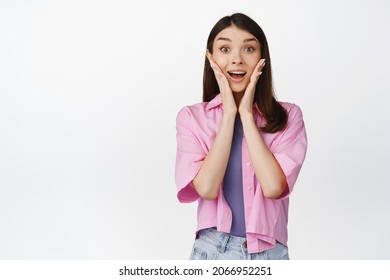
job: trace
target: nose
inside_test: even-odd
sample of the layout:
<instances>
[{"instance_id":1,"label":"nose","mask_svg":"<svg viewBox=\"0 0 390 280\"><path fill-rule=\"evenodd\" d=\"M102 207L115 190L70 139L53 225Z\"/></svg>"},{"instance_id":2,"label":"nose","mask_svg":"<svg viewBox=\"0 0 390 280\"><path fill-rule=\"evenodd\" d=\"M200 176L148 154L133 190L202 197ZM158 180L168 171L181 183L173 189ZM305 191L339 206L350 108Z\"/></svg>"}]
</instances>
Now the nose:
<instances>
[{"instance_id":1,"label":"nose","mask_svg":"<svg viewBox=\"0 0 390 280\"><path fill-rule=\"evenodd\" d=\"M232 56L231 60L232 64L237 65L239 65L243 64L243 60L241 56L240 52L232 52Z\"/></svg>"}]
</instances>

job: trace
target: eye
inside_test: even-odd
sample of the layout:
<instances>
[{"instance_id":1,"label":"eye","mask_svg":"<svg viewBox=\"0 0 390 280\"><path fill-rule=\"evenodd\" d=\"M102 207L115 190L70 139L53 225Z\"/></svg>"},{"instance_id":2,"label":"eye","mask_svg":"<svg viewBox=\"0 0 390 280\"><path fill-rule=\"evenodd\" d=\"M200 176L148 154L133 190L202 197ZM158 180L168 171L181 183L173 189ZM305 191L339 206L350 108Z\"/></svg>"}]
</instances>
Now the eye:
<instances>
[{"instance_id":1,"label":"eye","mask_svg":"<svg viewBox=\"0 0 390 280\"><path fill-rule=\"evenodd\" d=\"M245 47L244 50L246 52L253 52L255 49L252 47Z\"/></svg>"},{"instance_id":2,"label":"eye","mask_svg":"<svg viewBox=\"0 0 390 280\"><path fill-rule=\"evenodd\" d=\"M221 52L226 53L230 50L226 47L222 47L220 48Z\"/></svg>"}]
</instances>

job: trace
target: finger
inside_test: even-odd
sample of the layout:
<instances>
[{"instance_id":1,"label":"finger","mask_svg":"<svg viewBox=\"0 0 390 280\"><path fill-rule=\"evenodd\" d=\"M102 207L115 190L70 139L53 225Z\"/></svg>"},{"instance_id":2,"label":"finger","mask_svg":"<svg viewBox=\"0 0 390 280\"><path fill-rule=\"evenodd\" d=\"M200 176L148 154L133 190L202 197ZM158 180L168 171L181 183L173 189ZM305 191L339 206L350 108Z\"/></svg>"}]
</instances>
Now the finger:
<instances>
[{"instance_id":1,"label":"finger","mask_svg":"<svg viewBox=\"0 0 390 280\"><path fill-rule=\"evenodd\" d=\"M226 77L222 72L221 68L218 65L212 58L212 56L208 49L206 51L206 56L208 59L211 67L214 73L219 87L222 92L229 91L230 91L230 88L229 83Z\"/></svg>"},{"instance_id":2,"label":"finger","mask_svg":"<svg viewBox=\"0 0 390 280\"><path fill-rule=\"evenodd\" d=\"M213 60L209 60L210 62L210 64L213 70L219 74L223 73L222 72L220 68Z\"/></svg>"},{"instance_id":3,"label":"finger","mask_svg":"<svg viewBox=\"0 0 390 280\"><path fill-rule=\"evenodd\" d=\"M210 65L217 77L217 74L219 77L220 74L220 70L219 72L216 66L216 64L215 64L211 61L210 60Z\"/></svg>"},{"instance_id":4,"label":"finger","mask_svg":"<svg viewBox=\"0 0 390 280\"><path fill-rule=\"evenodd\" d=\"M265 67L265 63L266 65L265 58L261 66L260 71Z\"/></svg>"},{"instance_id":5,"label":"finger","mask_svg":"<svg viewBox=\"0 0 390 280\"><path fill-rule=\"evenodd\" d=\"M220 73L222 72L218 65L217 65L215 61L213 61L212 56L208 49L206 51L206 56L208 59L211 67L214 71L218 71Z\"/></svg>"},{"instance_id":6,"label":"finger","mask_svg":"<svg viewBox=\"0 0 390 280\"><path fill-rule=\"evenodd\" d=\"M258 63L256 67L257 68L257 72L261 72L261 71L265 65L265 63L266 63L264 58L262 59L258 62Z\"/></svg>"},{"instance_id":7,"label":"finger","mask_svg":"<svg viewBox=\"0 0 390 280\"><path fill-rule=\"evenodd\" d=\"M265 59L261 59L257 64L255 67L255 68L251 77L252 82L253 81L257 81L257 80L262 73L262 70L265 65Z\"/></svg>"},{"instance_id":8,"label":"finger","mask_svg":"<svg viewBox=\"0 0 390 280\"><path fill-rule=\"evenodd\" d=\"M216 68L215 65L217 64L212 60L212 56L208 49L206 51L206 56L209 61L211 67L215 72Z\"/></svg>"}]
</instances>

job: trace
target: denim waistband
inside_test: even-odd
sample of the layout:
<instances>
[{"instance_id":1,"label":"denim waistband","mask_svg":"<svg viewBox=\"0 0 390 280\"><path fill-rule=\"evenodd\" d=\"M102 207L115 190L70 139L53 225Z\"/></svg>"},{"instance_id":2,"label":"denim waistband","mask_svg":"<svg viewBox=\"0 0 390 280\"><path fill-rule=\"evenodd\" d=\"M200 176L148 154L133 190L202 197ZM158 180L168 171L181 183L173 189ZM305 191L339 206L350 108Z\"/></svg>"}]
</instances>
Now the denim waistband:
<instances>
[{"instance_id":1,"label":"denim waistband","mask_svg":"<svg viewBox=\"0 0 390 280\"><path fill-rule=\"evenodd\" d=\"M198 235L198 238L210 243L217 247L220 253L224 253L227 249L229 250L233 250L246 251L247 247L247 243L246 239L247 238L234 236L227 233L222 232L218 231L214 228L208 228L200 231Z\"/></svg>"}]
</instances>

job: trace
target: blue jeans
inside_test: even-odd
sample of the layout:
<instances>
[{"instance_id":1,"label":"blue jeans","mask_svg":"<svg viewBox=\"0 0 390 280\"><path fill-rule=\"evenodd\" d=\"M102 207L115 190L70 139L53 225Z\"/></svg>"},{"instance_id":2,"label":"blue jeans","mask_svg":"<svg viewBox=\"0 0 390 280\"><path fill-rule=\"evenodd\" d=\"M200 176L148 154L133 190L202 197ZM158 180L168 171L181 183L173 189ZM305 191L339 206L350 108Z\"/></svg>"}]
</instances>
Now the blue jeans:
<instances>
[{"instance_id":1,"label":"blue jeans","mask_svg":"<svg viewBox=\"0 0 390 280\"><path fill-rule=\"evenodd\" d=\"M278 242L274 248L258 253L248 253L246 243L246 238L233 236L222 232L220 232L213 228L208 228L200 231L196 240L195 241L190 258L190 260L289 260L288 248L282 244Z\"/></svg>"}]
</instances>

